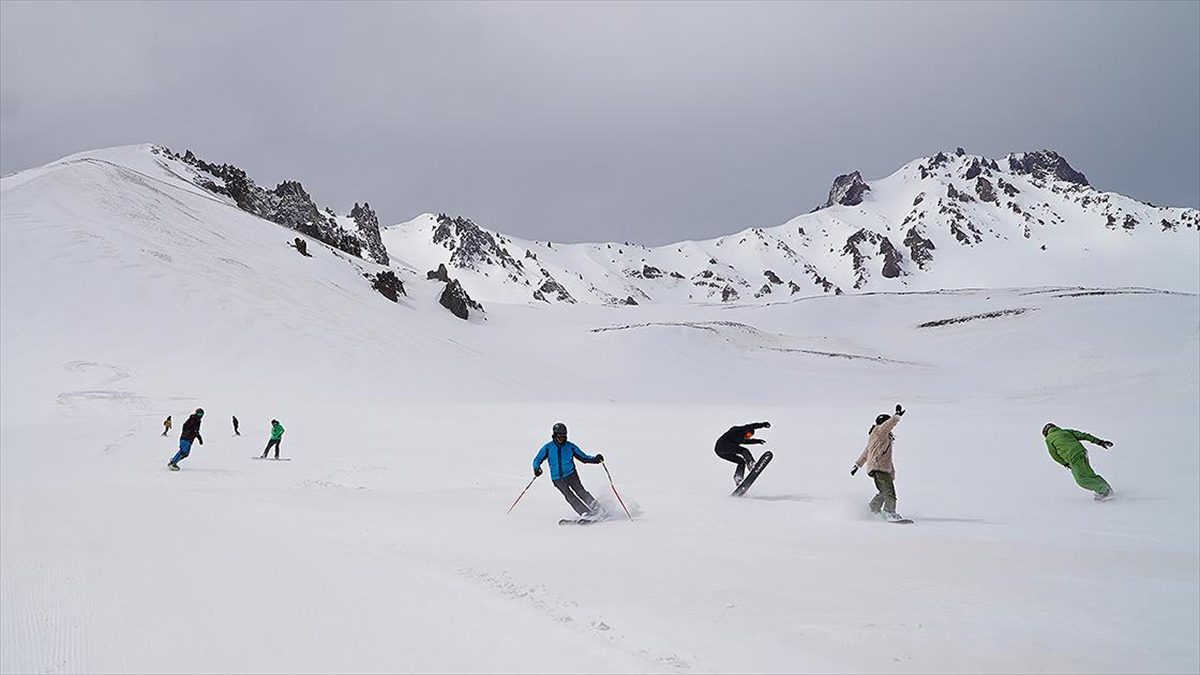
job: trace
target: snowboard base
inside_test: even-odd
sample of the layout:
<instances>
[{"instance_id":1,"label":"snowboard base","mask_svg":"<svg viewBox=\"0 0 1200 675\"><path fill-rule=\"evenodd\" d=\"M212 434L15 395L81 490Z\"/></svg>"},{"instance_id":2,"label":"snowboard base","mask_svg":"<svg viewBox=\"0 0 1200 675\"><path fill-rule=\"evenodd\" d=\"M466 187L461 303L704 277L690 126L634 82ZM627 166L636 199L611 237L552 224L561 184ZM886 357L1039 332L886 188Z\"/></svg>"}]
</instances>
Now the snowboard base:
<instances>
[{"instance_id":1,"label":"snowboard base","mask_svg":"<svg viewBox=\"0 0 1200 675\"><path fill-rule=\"evenodd\" d=\"M765 451L758 459L751 471L742 480L731 494L731 496L738 497L743 496L774 457L772 451Z\"/></svg>"}]
</instances>

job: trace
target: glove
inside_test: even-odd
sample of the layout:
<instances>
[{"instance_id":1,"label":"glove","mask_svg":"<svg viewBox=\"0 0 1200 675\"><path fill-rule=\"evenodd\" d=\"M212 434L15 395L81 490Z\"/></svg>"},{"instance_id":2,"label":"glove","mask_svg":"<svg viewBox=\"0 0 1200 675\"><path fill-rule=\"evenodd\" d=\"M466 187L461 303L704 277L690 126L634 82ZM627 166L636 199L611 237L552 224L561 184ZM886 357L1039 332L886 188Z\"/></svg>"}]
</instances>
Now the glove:
<instances>
[{"instance_id":1,"label":"glove","mask_svg":"<svg viewBox=\"0 0 1200 675\"><path fill-rule=\"evenodd\" d=\"M852 467L850 471L850 476L854 476L859 468L857 465L852 465Z\"/></svg>"},{"instance_id":2,"label":"glove","mask_svg":"<svg viewBox=\"0 0 1200 675\"><path fill-rule=\"evenodd\" d=\"M202 439L198 437L197 440L198 440L200 445L203 445L204 443Z\"/></svg>"},{"instance_id":3,"label":"glove","mask_svg":"<svg viewBox=\"0 0 1200 675\"><path fill-rule=\"evenodd\" d=\"M1098 444L1102 447L1108 449L1106 448L1111 448L1114 444L1112 441L1104 440L1103 440Z\"/></svg>"},{"instance_id":4,"label":"glove","mask_svg":"<svg viewBox=\"0 0 1200 675\"><path fill-rule=\"evenodd\" d=\"M541 474L542 476L542 469L539 467L534 467L533 471L535 478L540 476Z\"/></svg>"},{"instance_id":5,"label":"glove","mask_svg":"<svg viewBox=\"0 0 1200 675\"><path fill-rule=\"evenodd\" d=\"M598 453L595 456L595 463L602 463L604 462L604 458L602 454Z\"/></svg>"},{"instance_id":6,"label":"glove","mask_svg":"<svg viewBox=\"0 0 1200 675\"><path fill-rule=\"evenodd\" d=\"M896 404L895 409L895 414L898 416L902 416L905 412L905 411L900 404Z\"/></svg>"},{"instance_id":7,"label":"glove","mask_svg":"<svg viewBox=\"0 0 1200 675\"><path fill-rule=\"evenodd\" d=\"M764 422L763 424L764 428L771 428L771 423L769 422Z\"/></svg>"}]
</instances>

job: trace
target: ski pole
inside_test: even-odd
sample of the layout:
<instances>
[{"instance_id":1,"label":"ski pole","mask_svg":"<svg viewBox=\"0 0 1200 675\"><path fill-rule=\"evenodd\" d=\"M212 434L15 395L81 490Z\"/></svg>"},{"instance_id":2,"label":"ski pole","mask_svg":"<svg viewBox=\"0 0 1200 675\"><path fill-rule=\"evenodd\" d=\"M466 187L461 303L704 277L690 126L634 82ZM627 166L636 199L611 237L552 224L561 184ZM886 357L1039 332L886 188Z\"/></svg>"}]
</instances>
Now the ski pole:
<instances>
[{"instance_id":1,"label":"ski pole","mask_svg":"<svg viewBox=\"0 0 1200 675\"><path fill-rule=\"evenodd\" d=\"M506 513L506 515L510 513L519 501L524 495L533 483L539 476L535 475L534 477L520 494L510 507Z\"/></svg>"},{"instance_id":2,"label":"ski pole","mask_svg":"<svg viewBox=\"0 0 1200 675\"><path fill-rule=\"evenodd\" d=\"M600 462L605 471L610 483L610 486L622 507L631 521L633 520L632 517L616 489L612 479L611 474L604 463Z\"/></svg>"}]
</instances>

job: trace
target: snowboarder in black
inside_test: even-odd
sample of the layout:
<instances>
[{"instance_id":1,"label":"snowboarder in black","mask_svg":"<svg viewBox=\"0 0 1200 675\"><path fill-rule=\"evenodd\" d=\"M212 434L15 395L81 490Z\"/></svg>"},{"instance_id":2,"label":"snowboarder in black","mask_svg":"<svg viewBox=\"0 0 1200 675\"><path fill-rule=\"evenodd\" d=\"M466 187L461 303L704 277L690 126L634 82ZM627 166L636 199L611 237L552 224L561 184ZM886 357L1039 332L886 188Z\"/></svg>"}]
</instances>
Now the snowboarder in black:
<instances>
[{"instance_id":1,"label":"snowboarder in black","mask_svg":"<svg viewBox=\"0 0 1200 675\"><path fill-rule=\"evenodd\" d=\"M189 455L191 446L194 440L199 440L200 445L204 445L200 430L201 419L204 413L203 408L197 408L195 412L185 421L182 428L179 445L179 450L173 458L168 462L168 467L175 472L179 470L177 463Z\"/></svg>"},{"instance_id":2,"label":"snowboarder in black","mask_svg":"<svg viewBox=\"0 0 1200 675\"><path fill-rule=\"evenodd\" d=\"M232 422L233 428L235 435L240 436L239 427L239 422L236 416L232 416Z\"/></svg>"},{"instance_id":3,"label":"snowboarder in black","mask_svg":"<svg viewBox=\"0 0 1200 675\"><path fill-rule=\"evenodd\" d=\"M733 426L719 437L715 445L715 452L718 457L737 464L734 474L735 485L740 484L745 474L753 468L755 459L748 449L742 446L746 444L764 444L764 440L753 437L756 429L772 427L770 422L760 422L745 425Z\"/></svg>"}]
</instances>

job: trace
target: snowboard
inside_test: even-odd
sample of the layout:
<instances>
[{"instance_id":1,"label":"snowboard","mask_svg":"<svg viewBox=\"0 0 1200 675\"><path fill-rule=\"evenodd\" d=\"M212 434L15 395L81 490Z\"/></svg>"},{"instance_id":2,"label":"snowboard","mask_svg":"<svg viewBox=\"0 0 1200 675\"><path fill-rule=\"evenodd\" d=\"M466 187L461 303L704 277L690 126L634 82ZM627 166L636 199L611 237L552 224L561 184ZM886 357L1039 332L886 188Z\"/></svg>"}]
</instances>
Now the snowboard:
<instances>
[{"instance_id":1,"label":"snowboard","mask_svg":"<svg viewBox=\"0 0 1200 675\"><path fill-rule=\"evenodd\" d=\"M291 461L291 458L277 458L257 456L253 456L253 459L259 460L276 461Z\"/></svg>"},{"instance_id":2,"label":"snowboard","mask_svg":"<svg viewBox=\"0 0 1200 675\"><path fill-rule=\"evenodd\" d=\"M559 525L589 525L597 523L602 521L597 520L581 519L583 518L576 519L566 518L559 520Z\"/></svg>"},{"instance_id":3,"label":"snowboard","mask_svg":"<svg viewBox=\"0 0 1200 675\"><path fill-rule=\"evenodd\" d=\"M893 521L889 521L885 520L884 522L895 524L911 524L915 522L911 519L904 518L902 519Z\"/></svg>"},{"instance_id":4,"label":"snowboard","mask_svg":"<svg viewBox=\"0 0 1200 675\"><path fill-rule=\"evenodd\" d=\"M731 494L731 496L738 497L743 496L774 457L772 451L765 451L758 459L751 471L742 480Z\"/></svg>"}]
</instances>

